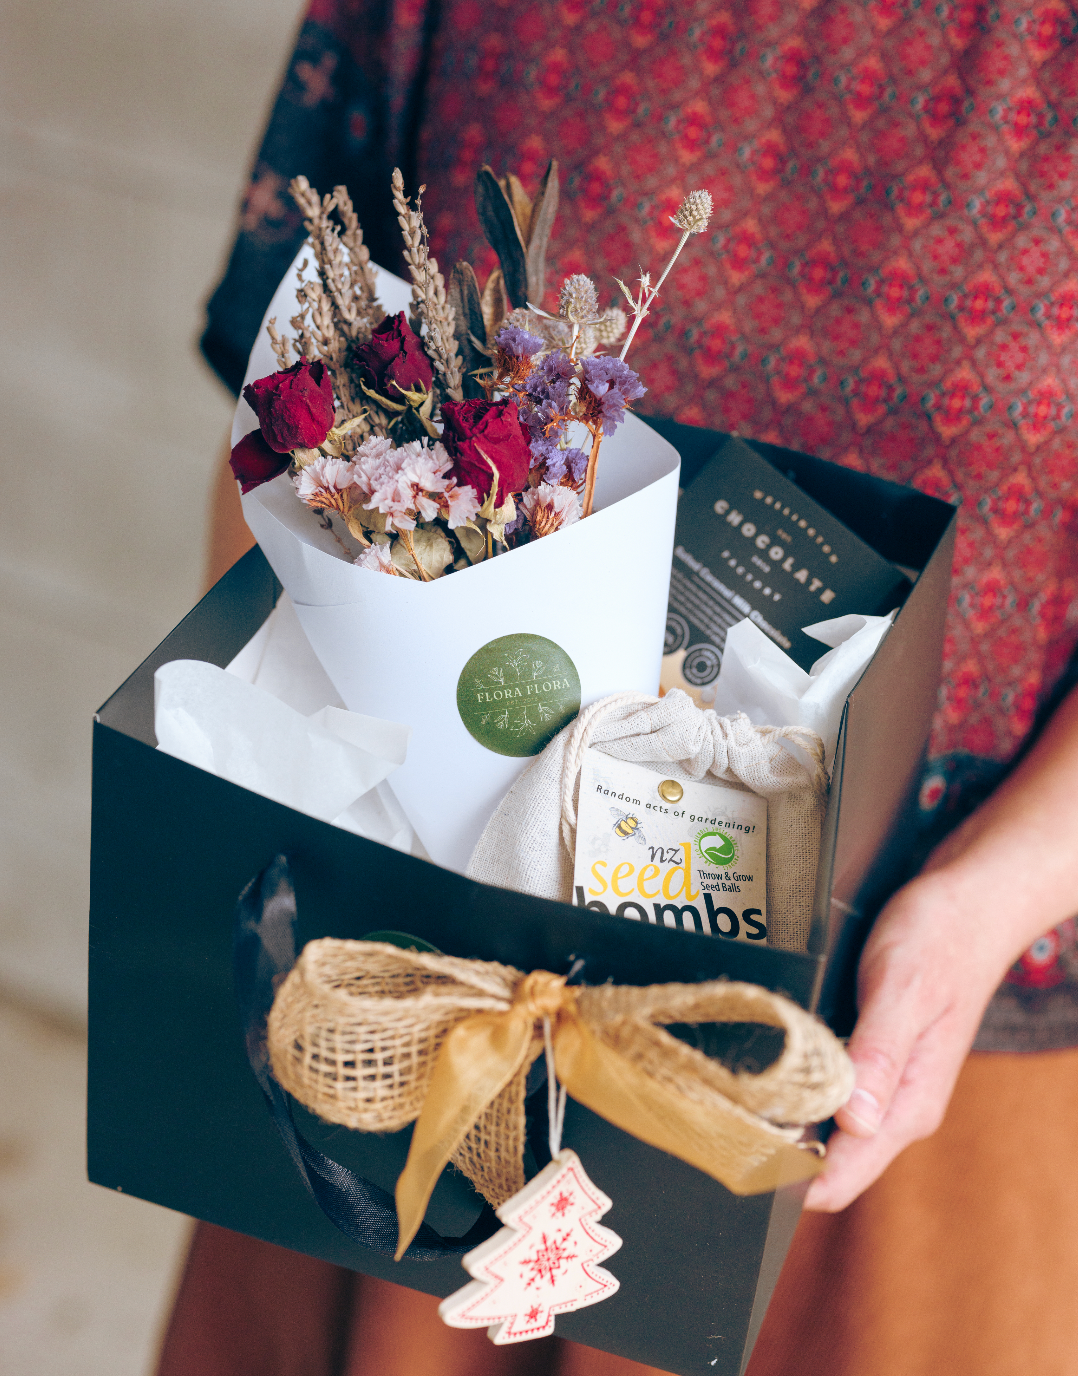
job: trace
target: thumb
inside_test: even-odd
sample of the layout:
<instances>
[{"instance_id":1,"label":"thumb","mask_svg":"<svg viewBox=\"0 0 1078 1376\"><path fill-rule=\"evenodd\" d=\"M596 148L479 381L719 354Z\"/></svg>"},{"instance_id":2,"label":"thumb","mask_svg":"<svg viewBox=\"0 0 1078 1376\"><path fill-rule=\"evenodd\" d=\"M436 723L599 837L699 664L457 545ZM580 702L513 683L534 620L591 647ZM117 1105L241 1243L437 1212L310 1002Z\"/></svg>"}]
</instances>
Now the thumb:
<instances>
[{"instance_id":1,"label":"thumb","mask_svg":"<svg viewBox=\"0 0 1078 1376\"><path fill-rule=\"evenodd\" d=\"M885 979L883 969L874 980L872 970L863 972L861 1006L856 1026L846 1048L855 1069L855 1087L847 1103L835 1115L838 1126L852 1136L865 1138L874 1136L881 1126L902 1079L915 1045L925 1030L918 999L919 975L911 970L907 979L895 978L897 972L891 969Z\"/></svg>"}]
</instances>

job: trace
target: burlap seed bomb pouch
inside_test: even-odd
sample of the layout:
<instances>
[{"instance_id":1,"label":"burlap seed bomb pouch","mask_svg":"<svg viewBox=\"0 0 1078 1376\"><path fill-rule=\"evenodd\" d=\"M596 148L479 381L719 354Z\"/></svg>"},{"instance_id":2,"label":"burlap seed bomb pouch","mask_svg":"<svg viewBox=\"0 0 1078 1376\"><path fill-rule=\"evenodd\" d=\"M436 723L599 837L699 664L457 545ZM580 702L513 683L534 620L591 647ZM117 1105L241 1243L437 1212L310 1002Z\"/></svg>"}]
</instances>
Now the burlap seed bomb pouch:
<instances>
[{"instance_id":1,"label":"burlap seed bomb pouch","mask_svg":"<svg viewBox=\"0 0 1078 1376\"><path fill-rule=\"evenodd\" d=\"M828 789L821 738L808 728L756 726L742 712L727 718L699 708L683 691L675 690L658 699L635 693L611 696L588 707L548 745L500 803L473 852L467 872L475 880L571 903L581 762L588 747L675 779L720 782L765 796L768 804L767 871L768 942L783 949L804 950L809 936L822 824ZM789 741L811 763L809 768L783 745Z\"/></svg>"}]
</instances>

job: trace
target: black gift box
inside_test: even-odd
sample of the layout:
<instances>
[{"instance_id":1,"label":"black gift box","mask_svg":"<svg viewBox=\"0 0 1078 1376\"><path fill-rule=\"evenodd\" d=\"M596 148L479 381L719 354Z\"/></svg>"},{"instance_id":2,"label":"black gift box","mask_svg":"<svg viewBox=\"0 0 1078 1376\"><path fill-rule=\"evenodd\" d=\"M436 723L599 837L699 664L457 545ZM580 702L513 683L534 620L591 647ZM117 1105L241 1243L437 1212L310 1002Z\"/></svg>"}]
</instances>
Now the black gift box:
<instances>
[{"instance_id":1,"label":"black gift box","mask_svg":"<svg viewBox=\"0 0 1078 1376\"><path fill-rule=\"evenodd\" d=\"M233 918L239 891L280 852L290 856L298 903L298 945L318 936L361 937L374 930L403 929L449 954L564 972L580 960L583 981L643 984L728 977L760 983L822 1013L840 1034L852 1026L855 959L875 912L900 879L907 818L935 704L954 535L954 508L929 496L798 454L761 445L758 451L887 558L919 574L900 615L845 707L825 828L811 946L804 955L648 925L484 886L308 817L155 750L152 674L165 662L188 657L225 666L261 626L281 591L258 549L233 568L102 707L94 724L88 1154L90 1180L238 1231L443 1297L468 1281L457 1259L395 1262L352 1242L329 1222L305 1188L274 1126L245 1055L232 980ZM622 1285L613 1299L556 1320L562 1336L672 1372L734 1376L745 1368L798 1217L803 1186L743 1199L678 1160L640 1143L570 1101L564 1138L614 1205L603 1221L625 1240L609 1266ZM316 1148L391 1192L403 1164L409 1133L372 1137L325 1125L297 1110L300 1127ZM445 1172L427 1219L443 1235L464 1235L480 1214L481 1201L462 1176ZM685 483L725 437L664 422L659 424L682 452Z\"/></svg>"}]
</instances>

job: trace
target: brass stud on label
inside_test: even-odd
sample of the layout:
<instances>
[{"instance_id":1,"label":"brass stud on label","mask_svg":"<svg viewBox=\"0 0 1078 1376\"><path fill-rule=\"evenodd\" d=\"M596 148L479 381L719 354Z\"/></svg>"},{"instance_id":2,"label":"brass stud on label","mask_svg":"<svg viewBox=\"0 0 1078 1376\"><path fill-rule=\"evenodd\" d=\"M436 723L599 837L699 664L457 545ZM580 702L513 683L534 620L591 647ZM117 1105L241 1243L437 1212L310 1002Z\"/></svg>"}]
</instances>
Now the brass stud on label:
<instances>
[{"instance_id":1,"label":"brass stud on label","mask_svg":"<svg viewBox=\"0 0 1078 1376\"><path fill-rule=\"evenodd\" d=\"M683 796L683 787L679 782L673 779L666 779L658 785L658 793L663 800L672 804L680 801Z\"/></svg>"}]
</instances>

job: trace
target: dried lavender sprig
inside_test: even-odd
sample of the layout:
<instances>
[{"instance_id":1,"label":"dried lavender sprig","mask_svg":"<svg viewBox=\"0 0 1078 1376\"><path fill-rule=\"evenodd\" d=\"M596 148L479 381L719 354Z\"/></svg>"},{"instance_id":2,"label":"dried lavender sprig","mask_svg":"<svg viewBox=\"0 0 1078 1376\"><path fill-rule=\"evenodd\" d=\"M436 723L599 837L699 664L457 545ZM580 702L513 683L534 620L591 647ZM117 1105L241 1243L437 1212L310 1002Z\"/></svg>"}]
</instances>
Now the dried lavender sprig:
<instances>
[{"instance_id":1,"label":"dried lavender sprig","mask_svg":"<svg viewBox=\"0 0 1078 1376\"><path fill-rule=\"evenodd\" d=\"M281 336L276 327L276 316L267 321L267 330L274 353L278 361L279 370L287 370L291 365L291 359L290 355L291 343L288 339Z\"/></svg>"},{"instance_id":2,"label":"dried lavender sprig","mask_svg":"<svg viewBox=\"0 0 1078 1376\"><path fill-rule=\"evenodd\" d=\"M713 209L712 197L707 190L696 190L686 195L671 221L683 231L679 242L656 284L652 288L647 280L643 279L639 296L635 302L624 284L620 284L633 309L634 322L618 356L623 360L641 323L688 239L691 235L701 233L707 228Z\"/></svg>"},{"instance_id":3,"label":"dried lavender sprig","mask_svg":"<svg viewBox=\"0 0 1078 1376\"><path fill-rule=\"evenodd\" d=\"M441 375L447 393L452 400L463 400L462 367L455 336L455 313L448 299L443 278L436 261L429 253L426 227L422 215L420 198L424 188L420 188L416 209L412 208L410 201L404 194L403 178L399 169L394 169L392 177L392 196L405 244L404 256L413 280L412 296L415 312L421 323L426 325L426 344L436 371Z\"/></svg>"},{"instance_id":4,"label":"dried lavender sprig","mask_svg":"<svg viewBox=\"0 0 1078 1376\"><path fill-rule=\"evenodd\" d=\"M365 306L371 327L377 325L384 318L385 312L377 301L377 279L371 263L370 253L364 241L362 229L346 186L338 185L333 188L334 201L343 226L341 241L349 255L351 284L358 304Z\"/></svg>"},{"instance_id":5,"label":"dried lavender sprig","mask_svg":"<svg viewBox=\"0 0 1078 1376\"><path fill-rule=\"evenodd\" d=\"M290 318L290 324L295 333L293 348L299 357L313 360L319 356L308 320L309 308L303 290L306 270L308 266L308 260L304 257L297 270L298 287L297 292L297 314Z\"/></svg>"},{"instance_id":6,"label":"dried lavender sprig","mask_svg":"<svg viewBox=\"0 0 1078 1376\"><path fill-rule=\"evenodd\" d=\"M369 336L370 326L366 319L366 311L360 309L338 231L330 216L337 204L334 195L320 197L304 176L299 176L290 183L290 191L297 205L303 213L316 262L325 290L330 297L336 318L335 325L350 341L363 342Z\"/></svg>"}]
</instances>

